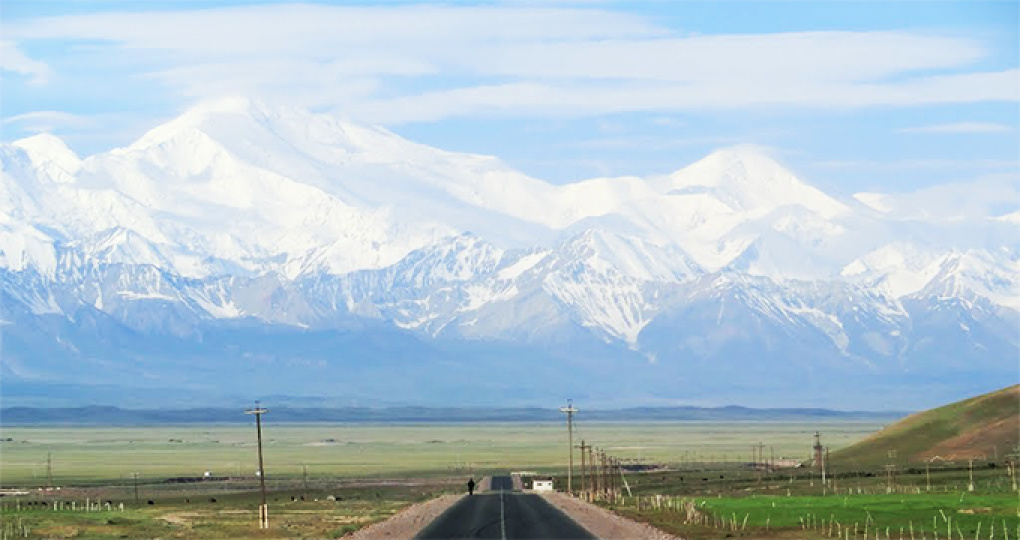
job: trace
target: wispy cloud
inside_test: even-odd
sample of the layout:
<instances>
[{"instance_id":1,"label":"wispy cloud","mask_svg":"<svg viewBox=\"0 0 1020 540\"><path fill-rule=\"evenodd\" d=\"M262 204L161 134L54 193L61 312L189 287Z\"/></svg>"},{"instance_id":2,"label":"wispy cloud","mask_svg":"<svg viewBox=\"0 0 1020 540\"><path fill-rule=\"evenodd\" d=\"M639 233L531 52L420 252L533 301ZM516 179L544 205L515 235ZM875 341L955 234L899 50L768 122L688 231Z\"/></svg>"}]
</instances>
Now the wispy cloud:
<instances>
[{"instance_id":1,"label":"wispy cloud","mask_svg":"<svg viewBox=\"0 0 1020 540\"><path fill-rule=\"evenodd\" d=\"M52 70L46 63L29 58L12 41L0 40L0 71L15 73L27 77L29 85L44 85L52 75Z\"/></svg>"},{"instance_id":2,"label":"wispy cloud","mask_svg":"<svg viewBox=\"0 0 1020 540\"><path fill-rule=\"evenodd\" d=\"M1 124L13 126L30 133L51 132L67 129L84 129L96 127L97 123L94 118L58 111L35 111L4 118Z\"/></svg>"},{"instance_id":3,"label":"wispy cloud","mask_svg":"<svg viewBox=\"0 0 1020 540\"><path fill-rule=\"evenodd\" d=\"M641 111L668 113L689 111L770 108L845 108L1016 100L1020 73L1015 69L979 72L968 68L986 56L985 44L976 39L911 32L811 32L698 36L682 36L635 14L583 7L489 6L422 6L346 7L311 5L264 5L156 12L105 13L20 20L5 24L5 36L18 43L59 41L79 44L70 52L76 63L111 76L141 76L185 98L203 98L229 94L255 94L269 99L279 97L311 107L335 109L365 121L392 124L460 117L496 117L513 115L578 116ZM23 72L45 82L47 69L11 46ZM112 71L126 66L136 70L126 74Z\"/></svg>"},{"instance_id":4,"label":"wispy cloud","mask_svg":"<svg viewBox=\"0 0 1020 540\"><path fill-rule=\"evenodd\" d=\"M956 123L951 123L913 127L903 128L896 131L904 133L939 134L976 134L1003 133L1012 131L1011 127L1004 124L976 122L960 122Z\"/></svg>"},{"instance_id":5,"label":"wispy cloud","mask_svg":"<svg viewBox=\"0 0 1020 540\"><path fill-rule=\"evenodd\" d=\"M1020 169L1020 161L1012 160L984 159L901 159L888 161L868 160L831 160L817 161L810 164L814 168L839 170L886 171L921 170L944 170L948 169L969 171L976 170L999 170Z\"/></svg>"}]
</instances>

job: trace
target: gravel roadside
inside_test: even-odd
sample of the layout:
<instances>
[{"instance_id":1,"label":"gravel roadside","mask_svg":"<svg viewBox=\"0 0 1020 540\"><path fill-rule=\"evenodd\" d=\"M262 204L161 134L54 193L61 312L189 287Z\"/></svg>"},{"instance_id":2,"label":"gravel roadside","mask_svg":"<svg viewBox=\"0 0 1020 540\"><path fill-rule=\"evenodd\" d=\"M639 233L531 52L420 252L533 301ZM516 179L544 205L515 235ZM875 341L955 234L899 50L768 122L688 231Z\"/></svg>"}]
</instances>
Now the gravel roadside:
<instances>
[{"instance_id":1,"label":"gravel roadside","mask_svg":"<svg viewBox=\"0 0 1020 540\"><path fill-rule=\"evenodd\" d=\"M385 521L374 524L347 535L342 538L353 540L363 540L383 538L395 538L406 539L413 538L426 526L466 494L458 494L456 495L447 495L410 506Z\"/></svg>"},{"instance_id":2,"label":"gravel roadside","mask_svg":"<svg viewBox=\"0 0 1020 540\"><path fill-rule=\"evenodd\" d=\"M673 536L646 524L637 522L617 515L599 507L561 493L543 493L544 498L598 538L605 540L631 539L666 540L682 540L677 537Z\"/></svg>"}]
</instances>

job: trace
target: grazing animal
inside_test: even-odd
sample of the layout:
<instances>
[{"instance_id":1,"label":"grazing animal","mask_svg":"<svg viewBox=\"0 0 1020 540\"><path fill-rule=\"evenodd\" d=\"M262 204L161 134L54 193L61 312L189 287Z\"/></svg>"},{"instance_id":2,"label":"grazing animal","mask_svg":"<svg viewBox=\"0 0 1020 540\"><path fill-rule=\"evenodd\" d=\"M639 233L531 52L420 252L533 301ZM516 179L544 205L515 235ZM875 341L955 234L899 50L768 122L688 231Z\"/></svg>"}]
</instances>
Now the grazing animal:
<instances>
[{"instance_id":1,"label":"grazing animal","mask_svg":"<svg viewBox=\"0 0 1020 540\"><path fill-rule=\"evenodd\" d=\"M209 501L211 503L216 503L217 501L217 499L215 498L210 498Z\"/></svg>"},{"instance_id":2,"label":"grazing animal","mask_svg":"<svg viewBox=\"0 0 1020 540\"><path fill-rule=\"evenodd\" d=\"M149 505L153 505L156 503L152 500L148 500L147 503Z\"/></svg>"}]
</instances>

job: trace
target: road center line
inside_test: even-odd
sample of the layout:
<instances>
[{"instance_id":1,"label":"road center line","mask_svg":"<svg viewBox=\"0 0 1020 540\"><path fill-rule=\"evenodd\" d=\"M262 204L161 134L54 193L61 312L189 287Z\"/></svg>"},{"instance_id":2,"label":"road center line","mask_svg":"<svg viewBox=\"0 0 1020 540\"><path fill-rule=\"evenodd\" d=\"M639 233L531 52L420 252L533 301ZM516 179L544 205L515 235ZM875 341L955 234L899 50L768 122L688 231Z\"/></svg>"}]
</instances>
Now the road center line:
<instances>
[{"instance_id":1,"label":"road center line","mask_svg":"<svg viewBox=\"0 0 1020 540\"><path fill-rule=\"evenodd\" d=\"M502 540L506 540L505 520L504 497L504 493L502 489L500 492L500 505L501 503L500 513L501 521L500 519L501 530L501 534Z\"/></svg>"}]
</instances>

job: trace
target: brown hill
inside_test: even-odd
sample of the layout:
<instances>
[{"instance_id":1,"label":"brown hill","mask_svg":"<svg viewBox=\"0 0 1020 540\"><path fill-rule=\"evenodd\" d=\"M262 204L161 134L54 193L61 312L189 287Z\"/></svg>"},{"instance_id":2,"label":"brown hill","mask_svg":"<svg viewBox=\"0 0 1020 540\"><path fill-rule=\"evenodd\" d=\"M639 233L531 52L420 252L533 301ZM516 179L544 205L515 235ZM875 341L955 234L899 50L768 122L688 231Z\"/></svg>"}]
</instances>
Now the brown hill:
<instances>
[{"instance_id":1,"label":"brown hill","mask_svg":"<svg viewBox=\"0 0 1020 540\"><path fill-rule=\"evenodd\" d=\"M857 443L832 454L830 460L834 465L847 464L875 466L887 463L892 452L898 462L920 462L935 459L954 460L971 459L1003 460L1008 453L1016 452L1020 444L1020 385L1013 385L1000 390L913 415L887 427Z\"/></svg>"}]
</instances>

